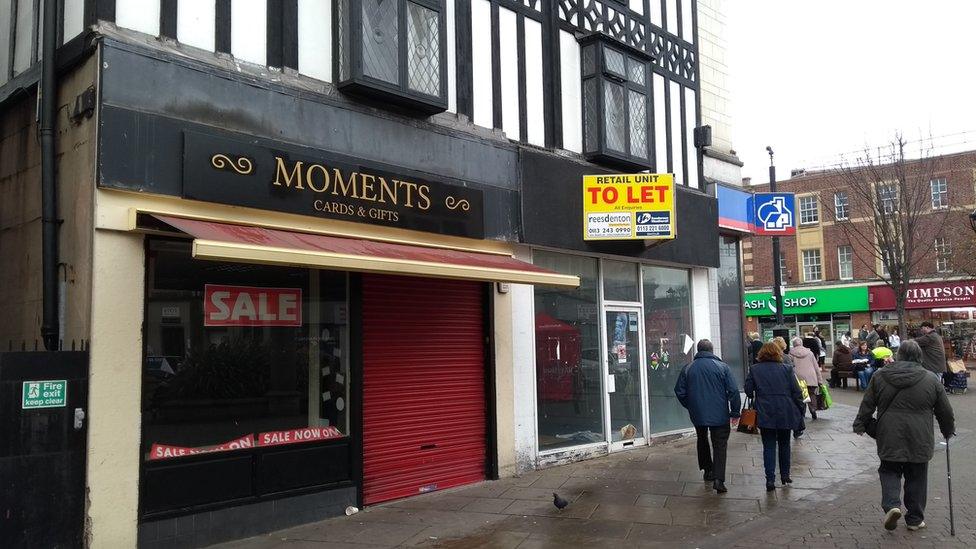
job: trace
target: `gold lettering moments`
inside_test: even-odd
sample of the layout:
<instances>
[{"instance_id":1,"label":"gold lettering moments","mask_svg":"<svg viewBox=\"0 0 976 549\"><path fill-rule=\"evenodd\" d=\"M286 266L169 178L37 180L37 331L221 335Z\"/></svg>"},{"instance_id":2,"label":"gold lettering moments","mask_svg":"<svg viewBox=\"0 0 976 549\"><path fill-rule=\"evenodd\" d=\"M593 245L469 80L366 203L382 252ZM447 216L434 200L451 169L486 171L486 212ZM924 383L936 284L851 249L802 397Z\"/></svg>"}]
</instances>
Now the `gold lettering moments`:
<instances>
[{"instance_id":1,"label":"gold lettering moments","mask_svg":"<svg viewBox=\"0 0 976 549\"><path fill-rule=\"evenodd\" d=\"M356 172L345 174L338 168L330 168L321 164L296 161L290 164L287 160L276 156L275 178L272 185L303 190L366 201L415 208L425 211L431 208L430 189L429 185L416 183Z\"/></svg>"}]
</instances>

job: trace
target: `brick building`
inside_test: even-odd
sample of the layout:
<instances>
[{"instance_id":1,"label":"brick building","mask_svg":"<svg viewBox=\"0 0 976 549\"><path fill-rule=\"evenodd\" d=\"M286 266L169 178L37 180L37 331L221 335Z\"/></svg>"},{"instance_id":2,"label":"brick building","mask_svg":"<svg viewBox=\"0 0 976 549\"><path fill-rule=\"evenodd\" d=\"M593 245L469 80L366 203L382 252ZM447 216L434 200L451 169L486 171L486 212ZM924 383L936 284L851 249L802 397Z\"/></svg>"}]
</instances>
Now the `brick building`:
<instances>
[{"instance_id":1,"label":"brick building","mask_svg":"<svg viewBox=\"0 0 976 549\"><path fill-rule=\"evenodd\" d=\"M777 183L777 191L796 193L797 235L781 238L781 259L786 292L785 323L801 335L818 326L830 346L848 330L855 339L861 325L876 323L897 327L893 295L882 280L883 265L873 241L875 237L872 224L874 205L860 199L841 170L795 173L791 179ZM976 325L974 266L974 238L967 219L976 202L976 152L971 151L928 159L920 185L917 196L922 217L915 235L917 253L907 308L909 330L925 319L940 324L960 355L972 355ZM773 282L772 239L755 236L743 242L744 283L746 288L746 330L770 335L775 313L767 304ZM895 201L884 187L875 187L878 199ZM768 184L751 186L755 192L768 191ZM909 164L909 168L922 171L920 161Z\"/></svg>"}]
</instances>

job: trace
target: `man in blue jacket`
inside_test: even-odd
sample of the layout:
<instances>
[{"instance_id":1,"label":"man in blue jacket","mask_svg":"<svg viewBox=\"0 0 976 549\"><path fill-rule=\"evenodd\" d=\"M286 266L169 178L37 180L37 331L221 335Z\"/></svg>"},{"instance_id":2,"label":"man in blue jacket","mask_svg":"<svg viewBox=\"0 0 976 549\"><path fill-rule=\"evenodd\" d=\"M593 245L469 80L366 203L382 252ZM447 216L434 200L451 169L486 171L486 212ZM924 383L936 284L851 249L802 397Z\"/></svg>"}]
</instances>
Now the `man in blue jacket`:
<instances>
[{"instance_id":1,"label":"man in blue jacket","mask_svg":"<svg viewBox=\"0 0 976 549\"><path fill-rule=\"evenodd\" d=\"M729 366L713 353L713 344L707 338L697 342L697 352L693 361L682 369L674 389L676 397L689 412L690 418L696 430L699 468L704 471L704 481L713 481L713 488L720 493L726 493L725 478L727 446L732 424L736 423L740 415L740 394ZM709 434L714 453L709 445Z\"/></svg>"}]
</instances>

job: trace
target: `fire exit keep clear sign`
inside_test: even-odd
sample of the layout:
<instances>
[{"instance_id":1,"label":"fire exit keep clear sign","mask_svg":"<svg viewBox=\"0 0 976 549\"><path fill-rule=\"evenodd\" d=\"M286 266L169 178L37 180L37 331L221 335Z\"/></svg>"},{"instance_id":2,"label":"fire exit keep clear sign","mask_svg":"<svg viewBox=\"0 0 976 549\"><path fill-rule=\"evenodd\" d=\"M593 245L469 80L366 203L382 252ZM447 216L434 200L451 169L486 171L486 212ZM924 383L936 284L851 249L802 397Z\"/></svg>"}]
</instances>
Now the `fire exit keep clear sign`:
<instances>
[{"instance_id":1,"label":"fire exit keep clear sign","mask_svg":"<svg viewBox=\"0 0 976 549\"><path fill-rule=\"evenodd\" d=\"M66 380L45 380L43 381L24 381L22 392L22 409L31 409L65 407L67 396L67 384Z\"/></svg>"}]
</instances>

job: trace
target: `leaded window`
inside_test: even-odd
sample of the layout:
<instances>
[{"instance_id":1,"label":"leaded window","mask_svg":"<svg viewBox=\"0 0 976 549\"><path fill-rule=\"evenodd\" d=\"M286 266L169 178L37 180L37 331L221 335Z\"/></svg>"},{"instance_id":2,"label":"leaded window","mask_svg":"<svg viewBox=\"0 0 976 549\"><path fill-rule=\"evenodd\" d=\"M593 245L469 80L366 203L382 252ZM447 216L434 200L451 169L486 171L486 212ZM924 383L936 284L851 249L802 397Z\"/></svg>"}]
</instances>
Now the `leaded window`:
<instances>
[{"instance_id":1,"label":"leaded window","mask_svg":"<svg viewBox=\"0 0 976 549\"><path fill-rule=\"evenodd\" d=\"M447 110L446 25L442 0L335 0L335 68L339 88L346 92L354 93L397 104L430 114Z\"/></svg>"},{"instance_id":2,"label":"leaded window","mask_svg":"<svg viewBox=\"0 0 976 549\"><path fill-rule=\"evenodd\" d=\"M595 34L581 39L583 109L584 155L590 160L607 163L624 168L647 168L651 166L649 116L650 58L646 53L615 41L606 36Z\"/></svg>"}]
</instances>

